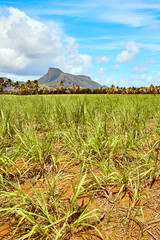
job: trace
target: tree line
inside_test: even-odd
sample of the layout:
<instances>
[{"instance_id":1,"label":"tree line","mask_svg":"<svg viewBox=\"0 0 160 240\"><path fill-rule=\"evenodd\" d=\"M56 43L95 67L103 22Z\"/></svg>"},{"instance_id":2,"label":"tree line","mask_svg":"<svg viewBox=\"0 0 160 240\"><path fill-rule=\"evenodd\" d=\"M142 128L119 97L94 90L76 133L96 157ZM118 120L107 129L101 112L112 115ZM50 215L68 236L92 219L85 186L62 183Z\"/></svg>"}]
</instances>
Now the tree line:
<instances>
[{"instance_id":1,"label":"tree line","mask_svg":"<svg viewBox=\"0 0 160 240\"><path fill-rule=\"evenodd\" d=\"M21 95L34 94L38 94L40 87L39 89L39 85L38 80L31 81L29 80L25 83L21 83L21 85L18 81L14 82L10 79L5 80L4 78L0 78L0 93L3 94L17 94Z\"/></svg>"},{"instance_id":2,"label":"tree line","mask_svg":"<svg viewBox=\"0 0 160 240\"><path fill-rule=\"evenodd\" d=\"M49 94L160 94L160 86L157 86L151 85L148 87L138 87L140 88L132 87L127 87L129 88L111 85L110 87L106 88L100 87L97 89L92 90L88 88L84 89L81 89L79 84L76 84L72 83L72 87L70 88L65 88L64 85L63 81L60 81L59 87L55 88L41 87L40 88L38 80L31 81L29 80L25 83L19 83L18 81L14 82L10 79L5 80L4 78L0 78L0 94L11 94L24 95Z\"/></svg>"}]
</instances>

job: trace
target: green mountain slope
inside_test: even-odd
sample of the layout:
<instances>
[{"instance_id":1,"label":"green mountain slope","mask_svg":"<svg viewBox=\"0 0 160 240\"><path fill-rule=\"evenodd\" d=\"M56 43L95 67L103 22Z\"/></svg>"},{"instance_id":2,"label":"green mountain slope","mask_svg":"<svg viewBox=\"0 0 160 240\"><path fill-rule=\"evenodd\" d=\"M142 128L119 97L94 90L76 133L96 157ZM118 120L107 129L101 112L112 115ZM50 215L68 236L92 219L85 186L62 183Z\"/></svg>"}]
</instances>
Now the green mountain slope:
<instances>
[{"instance_id":1,"label":"green mountain slope","mask_svg":"<svg viewBox=\"0 0 160 240\"><path fill-rule=\"evenodd\" d=\"M75 75L62 72L60 69L56 68L49 68L48 71L48 73L44 75L44 76L39 79L38 80L41 85L54 88L58 88L60 85L60 81L63 81L65 89L66 88L72 88L72 84L79 84L81 88L85 88L96 89L100 87L101 85L94 81L92 81L90 77L82 75Z\"/></svg>"}]
</instances>

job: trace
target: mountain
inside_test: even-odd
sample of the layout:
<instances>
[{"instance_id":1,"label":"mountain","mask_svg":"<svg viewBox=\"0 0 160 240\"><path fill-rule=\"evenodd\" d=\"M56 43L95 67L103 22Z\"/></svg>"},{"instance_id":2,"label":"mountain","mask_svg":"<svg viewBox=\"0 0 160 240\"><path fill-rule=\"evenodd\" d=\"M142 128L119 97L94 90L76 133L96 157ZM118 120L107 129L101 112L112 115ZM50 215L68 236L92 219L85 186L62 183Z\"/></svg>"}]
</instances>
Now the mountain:
<instances>
[{"instance_id":1,"label":"mountain","mask_svg":"<svg viewBox=\"0 0 160 240\"><path fill-rule=\"evenodd\" d=\"M74 83L75 85L79 84L81 88L85 88L96 89L102 86L98 83L92 80L91 79L90 77L82 75L75 75L67 73L62 72L60 69L56 68L49 68L48 71L49 72L39 79L38 80L41 85L42 83L42 86L53 87L51 88L56 88L60 87L60 83L62 80L64 84L64 88L72 88L72 84Z\"/></svg>"},{"instance_id":2,"label":"mountain","mask_svg":"<svg viewBox=\"0 0 160 240\"><path fill-rule=\"evenodd\" d=\"M108 89L108 86L104 85L101 86L105 89Z\"/></svg>"},{"instance_id":3,"label":"mountain","mask_svg":"<svg viewBox=\"0 0 160 240\"><path fill-rule=\"evenodd\" d=\"M5 77L0 77L2 80L3 78L5 82L6 81L9 79Z\"/></svg>"},{"instance_id":4,"label":"mountain","mask_svg":"<svg viewBox=\"0 0 160 240\"><path fill-rule=\"evenodd\" d=\"M8 81L9 78L5 77L0 77L1 78L5 80L3 81ZM18 81L19 83L20 84L26 83L22 81ZM15 81L12 82L15 83Z\"/></svg>"}]
</instances>

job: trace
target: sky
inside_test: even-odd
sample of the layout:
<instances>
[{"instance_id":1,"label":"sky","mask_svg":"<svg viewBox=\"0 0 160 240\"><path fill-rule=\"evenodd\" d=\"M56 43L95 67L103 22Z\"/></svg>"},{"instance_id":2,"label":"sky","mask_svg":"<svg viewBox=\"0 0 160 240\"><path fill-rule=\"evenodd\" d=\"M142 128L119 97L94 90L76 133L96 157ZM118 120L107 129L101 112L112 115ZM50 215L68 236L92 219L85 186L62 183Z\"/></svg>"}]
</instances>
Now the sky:
<instances>
[{"instance_id":1,"label":"sky","mask_svg":"<svg viewBox=\"0 0 160 240\"><path fill-rule=\"evenodd\" d=\"M133 86L137 87L153 85L160 85L160 0L73 0L52 0L48 1L24 0L0 0L0 76L10 78L14 81L18 81L35 80L47 73L49 67L53 67L60 68L62 71L78 75L86 75L91 77L94 81L107 86L113 85L123 87L129 87Z\"/></svg>"}]
</instances>

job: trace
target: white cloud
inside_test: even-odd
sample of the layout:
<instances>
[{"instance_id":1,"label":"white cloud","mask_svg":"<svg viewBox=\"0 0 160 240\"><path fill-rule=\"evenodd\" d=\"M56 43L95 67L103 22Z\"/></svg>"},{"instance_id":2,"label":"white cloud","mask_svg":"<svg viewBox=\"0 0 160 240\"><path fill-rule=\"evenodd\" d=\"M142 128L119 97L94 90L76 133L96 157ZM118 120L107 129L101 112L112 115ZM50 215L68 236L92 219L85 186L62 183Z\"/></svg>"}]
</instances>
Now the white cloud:
<instances>
[{"instance_id":1,"label":"white cloud","mask_svg":"<svg viewBox=\"0 0 160 240\"><path fill-rule=\"evenodd\" d=\"M71 54L68 56L64 56L66 55L56 57L56 58L52 60L52 64L55 65L59 64L59 68L63 67L62 71L63 70L64 70L70 73L75 74L79 74L86 68L90 68L91 66L90 61L91 63L91 57L87 55L83 54L79 54L78 52L76 53Z\"/></svg>"},{"instance_id":2,"label":"white cloud","mask_svg":"<svg viewBox=\"0 0 160 240\"><path fill-rule=\"evenodd\" d=\"M43 74L47 71L48 67L58 67L67 72L76 73L80 73L86 68L91 67L91 58L89 55L79 54L79 47L74 38L65 35L62 31L61 27L57 23L53 22L47 25L28 16L23 12L17 9L11 7L6 9L1 9L0 14L0 35L1 33L0 42L0 71L2 72L18 74L39 75Z\"/></svg>"},{"instance_id":3,"label":"white cloud","mask_svg":"<svg viewBox=\"0 0 160 240\"><path fill-rule=\"evenodd\" d=\"M150 42L152 43L140 43L136 44L138 45L138 47L142 48L146 48L146 49L156 53L158 52L159 54L160 48L160 44L154 43Z\"/></svg>"},{"instance_id":4,"label":"white cloud","mask_svg":"<svg viewBox=\"0 0 160 240\"><path fill-rule=\"evenodd\" d=\"M108 77L105 81L105 82L108 86L112 85L119 86L120 87L124 85L126 81L124 79L120 78L117 78L119 79L112 77L114 76L112 76Z\"/></svg>"},{"instance_id":5,"label":"white cloud","mask_svg":"<svg viewBox=\"0 0 160 240\"><path fill-rule=\"evenodd\" d=\"M31 76L30 75L24 76L17 75L10 73L1 72L1 76L4 77L6 77L12 79L13 81L26 82L28 80L32 80L30 81L37 79L38 79L42 76L41 75L37 75Z\"/></svg>"},{"instance_id":6,"label":"white cloud","mask_svg":"<svg viewBox=\"0 0 160 240\"><path fill-rule=\"evenodd\" d=\"M117 70L121 67L120 66L119 64L115 64L115 70Z\"/></svg>"},{"instance_id":7,"label":"white cloud","mask_svg":"<svg viewBox=\"0 0 160 240\"><path fill-rule=\"evenodd\" d=\"M144 79L146 76L147 75L143 74L140 76Z\"/></svg>"},{"instance_id":8,"label":"white cloud","mask_svg":"<svg viewBox=\"0 0 160 240\"><path fill-rule=\"evenodd\" d=\"M147 76L144 74L141 75L141 79L142 79L144 83L145 81L145 85L151 85L151 84L155 85L159 85L160 84L160 80L158 72L157 75L153 75L155 76L151 75Z\"/></svg>"},{"instance_id":9,"label":"white cloud","mask_svg":"<svg viewBox=\"0 0 160 240\"><path fill-rule=\"evenodd\" d=\"M105 56L101 57L96 57L95 60L96 63L108 63L109 61L110 60L106 57Z\"/></svg>"},{"instance_id":10,"label":"white cloud","mask_svg":"<svg viewBox=\"0 0 160 240\"><path fill-rule=\"evenodd\" d=\"M160 29L160 23L157 21L153 21L152 23L152 20L148 27L149 31L151 29L152 30L156 30Z\"/></svg>"},{"instance_id":11,"label":"white cloud","mask_svg":"<svg viewBox=\"0 0 160 240\"><path fill-rule=\"evenodd\" d=\"M144 67L145 68L139 67L135 67L132 69L133 73L137 74L141 74L146 73L148 72L148 68Z\"/></svg>"},{"instance_id":12,"label":"white cloud","mask_svg":"<svg viewBox=\"0 0 160 240\"><path fill-rule=\"evenodd\" d=\"M67 37L66 40L67 44L66 45L68 52L77 52L79 46L80 45L76 44L76 40L72 37Z\"/></svg>"},{"instance_id":13,"label":"white cloud","mask_svg":"<svg viewBox=\"0 0 160 240\"><path fill-rule=\"evenodd\" d=\"M116 61L116 65L120 65L127 62L131 61L136 57L139 52L139 48L135 45L134 41L129 42L126 46L126 50L124 50L117 56Z\"/></svg>"},{"instance_id":14,"label":"white cloud","mask_svg":"<svg viewBox=\"0 0 160 240\"><path fill-rule=\"evenodd\" d=\"M134 76L136 75L128 77L132 80L139 80L139 76Z\"/></svg>"},{"instance_id":15,"label":"white cloud","mask_svg":"<svg viewBox=\"0 0 160 240\"><path fill-rule=\"evenodd\" d=\"M21 54L17 52L13 49L9 48L0 48L0 63L1 61L0 67L1 71L5 70L12 71L16 70L18 67L18 69L22 69L28 65L30 61L29 60L24 54Z\"/></svg>"},{"instance_id":16,"label":"white cloud","mask_svg":"<svg viewBox=\"0 0 160 240\"><path fill-rule=\"evenodd\" d=\"M105 75L106 73L106 68L101 67L98 72L99 75Z\"/></svg>"},{"instance_id":17,"label":"white cloud","mask_svg":"<svg viewBox=\"0 0 160 240\"><path fill-rule=\"evenodd\" d=\"M134 82L134 85L141 86L148 86L152 84L156 86L159 86L160 84L160 72L159 72L155 75L150 75L142 74L139 76L140 75L136 76L130 76L131 81L132 80L135 80L136 82ZM138 85L136 84L137 81Z\"/></svg>"},{"instance_id":18,"label":"white cloud","mask_svg":"<svg viewBox=\"0 0 160 240\"><path fill-rule=\"evenodd\" d=\"M153 17L142 13L136 13L133 11L125 9L111 9L111 12L107 11L108 13L107 15L105 11L104 14L99 15L100 20L108 22L116 23L121 24L129 25L133 27L137 27L142 26L149 25L152 20L153 22Z\"/></svg>"}]
</instances>

